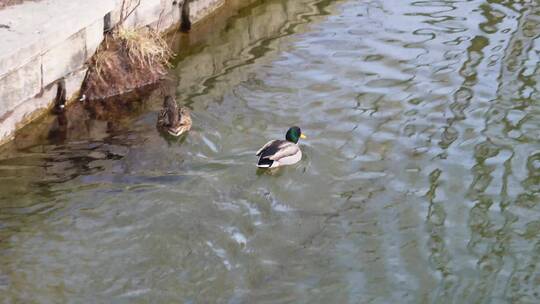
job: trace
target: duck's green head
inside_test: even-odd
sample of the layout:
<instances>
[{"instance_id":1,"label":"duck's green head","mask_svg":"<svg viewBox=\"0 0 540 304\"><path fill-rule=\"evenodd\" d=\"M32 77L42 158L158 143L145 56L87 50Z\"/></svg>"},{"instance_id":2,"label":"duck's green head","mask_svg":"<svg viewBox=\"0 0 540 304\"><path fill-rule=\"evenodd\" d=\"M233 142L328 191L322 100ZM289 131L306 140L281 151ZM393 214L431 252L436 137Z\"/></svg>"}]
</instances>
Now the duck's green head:
<instances>
[{"instance_id":1,"label":"duck's green head","mask_svg":"<svg viewBox=\"0 0 540 304\"><path fill-rule=\"evenodd\" d=\"M294 126L290 128L289 129L286 134L286 140L290 142L297 143L301 137L302 138L304 139L307 137L303 134L302 133L300 127Z\"/></svg>"}]
</instances>

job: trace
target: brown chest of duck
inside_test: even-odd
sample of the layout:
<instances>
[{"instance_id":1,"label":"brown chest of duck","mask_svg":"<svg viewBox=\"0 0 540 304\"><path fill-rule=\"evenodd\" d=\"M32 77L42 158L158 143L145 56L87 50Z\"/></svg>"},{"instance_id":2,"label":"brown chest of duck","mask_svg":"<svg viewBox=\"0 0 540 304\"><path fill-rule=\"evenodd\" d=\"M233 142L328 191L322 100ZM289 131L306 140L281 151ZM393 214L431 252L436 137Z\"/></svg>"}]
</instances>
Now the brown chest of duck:
<instances>
[{"instance_id":1,"label":"brown chest of duck","mask_svg":"<svg viewBox=\"0 0 540 304\"><path fill-rule=\"evenodd\" d=\"M175 99L171 96L166 96L164 99L163 108L160 112L158 117L157 126L158 129L163 132L166 132L171 135L176 137L181 135L185 133L191 129L192 123L191 116L190 112L188 108L182 106L178 106Z\"/></svg>"}]
</instances>

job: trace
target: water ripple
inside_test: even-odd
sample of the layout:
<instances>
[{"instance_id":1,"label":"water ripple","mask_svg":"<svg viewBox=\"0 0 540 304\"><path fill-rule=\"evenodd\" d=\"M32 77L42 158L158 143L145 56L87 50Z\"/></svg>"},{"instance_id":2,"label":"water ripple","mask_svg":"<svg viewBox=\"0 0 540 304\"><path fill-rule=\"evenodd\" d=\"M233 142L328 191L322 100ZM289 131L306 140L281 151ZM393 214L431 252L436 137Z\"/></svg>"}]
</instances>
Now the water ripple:
<instances>
[{"instance_id":1,"label":"water ripple","mask_svg":"<svg viewBox=\"0 0 540 304\"><path fill-rule=\"evenodd\" d=\"M172 38L180 54L170 76L173 86L164 88L193 110L194 127L188 136L177 140L158 134L154 123L162 100L157 89L116 119L76 108L62 117L47 117L21 133L13 144L2 148L0 159L0 300L9 302L58 301L226 302L235 303L287 302L302 303L401 303L539 303L540 243L539 235L540 149L539 66L540 6L532 1L362 1L274 0L255 3L207 21L190 34ZM282 138L287 126L299 124L310 139L300 142L305 156L300 164L277 171L256 171L254 151L270 138Z\"/></svg>"}]
</instances>

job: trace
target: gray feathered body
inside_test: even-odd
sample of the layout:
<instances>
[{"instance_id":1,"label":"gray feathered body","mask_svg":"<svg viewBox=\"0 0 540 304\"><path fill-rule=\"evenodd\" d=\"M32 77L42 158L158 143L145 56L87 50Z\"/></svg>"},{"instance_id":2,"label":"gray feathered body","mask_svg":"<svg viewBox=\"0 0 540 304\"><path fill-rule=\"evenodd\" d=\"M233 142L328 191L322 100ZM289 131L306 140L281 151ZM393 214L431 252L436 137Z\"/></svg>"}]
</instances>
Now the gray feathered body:
<instances>
[{"instance_id":1,"label":"gray feathered body","mask_svg":"<svg viewBox=\"0 0 540 304\"><path fill-rule=\"evenodd\" d=\"M259 160L257 166L261 168L273 168L278 167L284 165L291 165L296 163L300 161L302 157L302 153L298 145L292 142L284 140L274 140L267 143L258 151L256 155L259 156Z\"/></svg>"}]
</instances>

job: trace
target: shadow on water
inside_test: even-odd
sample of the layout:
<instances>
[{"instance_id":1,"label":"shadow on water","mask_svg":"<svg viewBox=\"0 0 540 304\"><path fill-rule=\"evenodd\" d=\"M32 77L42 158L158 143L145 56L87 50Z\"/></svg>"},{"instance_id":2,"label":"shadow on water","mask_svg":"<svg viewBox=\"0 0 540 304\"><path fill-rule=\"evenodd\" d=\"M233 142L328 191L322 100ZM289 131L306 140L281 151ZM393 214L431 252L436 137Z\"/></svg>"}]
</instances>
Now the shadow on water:
<instances>
[{"instance_id":1,"label":"shadow on water","mask_svg":"<svg viewBox=\"0 0 540 304\"><path fill-rule=\"evenodd\" d=\"M131 103L102 103L88 109L77 103L62 115L46 117L25 129L0 154L0 300L12 302L40 299L55 301L157 301L254 303L267 302L324 303L540 303L540 204L540 119L539 68L540 4L523 1L314 1L254 1L240 10L238 0L188 33L169 37L178 55L165 83ZM282 137L285 130L295 123L310 135L302 145L304 158L300 164L275 170L257 170L255 150L269 139ZM194 124L187 137L172 138L157 131L155 125L163 94L175 94L178 101L192 109Z\"/></svg>"}]
</instances>

